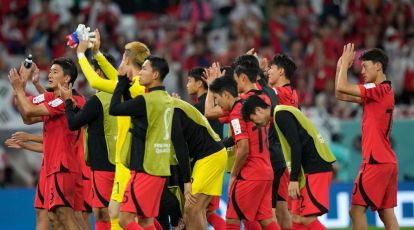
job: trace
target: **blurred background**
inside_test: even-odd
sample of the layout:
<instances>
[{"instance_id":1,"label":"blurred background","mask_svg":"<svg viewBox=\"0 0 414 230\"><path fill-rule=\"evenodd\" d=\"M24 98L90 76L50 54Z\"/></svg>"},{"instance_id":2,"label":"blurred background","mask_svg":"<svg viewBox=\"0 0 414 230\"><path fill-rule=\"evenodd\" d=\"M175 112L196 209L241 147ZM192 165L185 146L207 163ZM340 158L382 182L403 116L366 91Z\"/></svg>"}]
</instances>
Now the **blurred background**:
<instances>
[{"instance_id":1,"label":"blurred background","mask_svg":"<svg viewBox=\"0 0 414 230\"><path fill-rule=\"evenodd\" d=\"M80 23L100 30L102 42L101 50L114 56L119 64L125 43L136 40L146 43L152 53L166 58L170 65L170 72L165 83L169 92L178 92L185 100L193 101L186 93L187 71L196 66L208 66L214 61L219 61L222 66L230 64L234 58L254 47L260 57L270 58L276 53L287 53L295 62L298 67L293 81L298 93L300 106L306 115L313 120L329 143L337 158L335 183L331 197L333 209L325 221L336 223L340 227L349 225L349 219L344 219L342 204L349 203L349 199L340 198L342 193L350 194L353 181L358 171L361 160L361 106L336 101L334 83L336 63L342 52L343 45L348 42L356 43L358 57L366 49L377 47L384 49L389 56L388 79L392 81L396 101L393 130L391 136L392 144L399 161L399 177L401 193L400 220L408 226L414 226L414 171L412 167L414 154L414 0L171 0L15 0L0 0L0 188L0 201L10 201L9 197L26 198L27 202L21 203L31 209L33 188L36 183L42 155L26 151L9 149L3 143L13 132L22 131L41 134L41 125L29 126L24 125L18 113L7 77L10 68L19 66L27 54L33 54L33 59L41 71L41 82L46 83L50 60L63 55L77 60L75 51L67 46L65 36L73 32ZM83 76L79 76L75 88L86 96L94 93ZM350 72L350 80L356 83L361 82L360 63L356 60ZM5 205L0 205L0 226L9 212ZM369 220L371 225L378 225L378 218L372 216ZM36 91L29 86L28 94L36 95Z\"/></svg>"}]
</instances>

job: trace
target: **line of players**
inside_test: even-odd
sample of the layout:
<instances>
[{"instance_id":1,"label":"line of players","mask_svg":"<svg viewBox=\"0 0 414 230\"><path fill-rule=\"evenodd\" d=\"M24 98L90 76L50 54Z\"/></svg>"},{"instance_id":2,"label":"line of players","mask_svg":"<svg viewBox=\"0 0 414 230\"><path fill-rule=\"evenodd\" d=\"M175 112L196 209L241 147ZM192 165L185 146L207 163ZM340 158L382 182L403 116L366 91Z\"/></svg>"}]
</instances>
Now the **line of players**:
<instances>
[{"instance_id":1,"label":"line of players","mask_svg":"<svg viewBox=\"0 0 414 230\"><path fill-rule=\"evenodd\" d=\"M90 229L87 213L93 208L96 229L168 229L170 224L175 228L181 228L180 215L182 211L186 229L207 229L207 221L217 229L240 229L240 219L247 229L326 229L316 218L329 210L329 189L335 158L316 128L298 109L298 97L289 82L297 66L286 55L276 55L268 64L249 53L236 59L231 67L222 68L216 63L207 70L196 68L190 71L187 86L189 93L198 96L199 102L194 106L167 94L162 83L169 70L168 63L162 58L151 56L148 48L140 42L127 43L118 71L109 57L99 52L100 40L97 30L97 41L92 49L95 59L91 66L85 56L88 41L82 41L77 48L78 62L88 81L98 92L87 101L70 88L77 76L76 66L70 59L62 58L53 60L48 79L49 92L27 98L24 91L26 83L34 71L23 68L10 71L9 78L16 95L17 104L26 125L43 121L43 146L44 158L35 203L38 219L38 229L48 229L47 218L54 229ZM396 204L396 162L386 162L392 155L371 161L373 154L363 149L364 157L370 155L369 162L364 161L353 196L351 213L355 224L364 225L363 216L367 206L378 209L386 226L395 226L392 209ZM371 50L362 56L363 63L376 65L365 85L353 87L346 81L345 65L352 65L352 47L347 45L338 64L337 83L338 94L349 94L361 98L382 97L391 93L390 88L377 90L377 75L384 78L383 71L387 63L381 62L385 55L381 51ZM362 189L362 184L371 184L374 179L362 178L362 173L379 163L390 163L387 169L392 175L382 195L372 195L369 188ZM225 222L214 212L218 205L227 159L231 162L228 205ZM231 137L221 141L217 133L223 133L217 118L223 123L230 123ZM224 148L233 145L235 152L234 156ZM385 138L389 135L391 122L389 118Z\"/></svg>"}]
</instances>

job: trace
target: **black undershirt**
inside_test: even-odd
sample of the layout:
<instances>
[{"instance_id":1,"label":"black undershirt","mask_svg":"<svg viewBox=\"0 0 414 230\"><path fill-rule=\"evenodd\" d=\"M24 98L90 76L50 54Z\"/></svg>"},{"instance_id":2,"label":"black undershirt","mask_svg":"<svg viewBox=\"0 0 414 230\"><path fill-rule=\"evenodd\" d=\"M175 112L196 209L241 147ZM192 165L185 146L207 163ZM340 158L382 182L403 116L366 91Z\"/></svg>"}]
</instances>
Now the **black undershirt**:
<instances>
[{"instance_id":1,"label":"black undershirt","mask_svg":"<svg viewBox=\"0 0 414 230\"><path fill-rule=\"evenodd\" d=\"M65 112L68 124L70 130L79 130L82 126L89 125L87 130L88 134L88 157L90 164L92 170L115 171L115 166L109 162L108 157L107 145L106 143L104 130L103 117L103 108L101 102L98 97L94 95L87 101L83 108L75 112L73 103L71 99L66 100Z\"/></svg>"},{"instance_id":2,"label":"black undershirt","mask_svg":"<svg viewBox=\"0 0 414 230\"><path fill-rule=\"evenodd\" d=\"M131 120L133 128L129 131L133 134L131 148L130 169L139 172L145 172L143 165L145 149L146 132L148 127L147 112L145 99L142 95L132 99L121 102L121 98L129 89L129 84L128 79L124 76L119 76L117 85L112 98L110 106L109 113L114 116L131 116ZM182 133L171 131L171 139L183 177L184 183L189 182L190 180L189 156L188 149L184 147L185 140ZM172 124L172 131L177 128L175 124L179 121L179 117L174 114ZM149 88L149 92L156 90L165 90L164 86Z\"/></svg>"},{"instance_id":3,"label":"black undershirt","mask_svg":"<svg viewBox=\"0 0 414 230\"><path fill-rule=\"evenodd\" d=\"M291 149L291 166L290 181L298 181L301 165L303 168L305 173L312 173L325 172L332 171L332 165L321 158L317 151L314 143L312 138L300 124L294 116L294 115L287 111L280 111L276 113L275 120L282 133L283 133Z\"/></svg>"}]
</instances>

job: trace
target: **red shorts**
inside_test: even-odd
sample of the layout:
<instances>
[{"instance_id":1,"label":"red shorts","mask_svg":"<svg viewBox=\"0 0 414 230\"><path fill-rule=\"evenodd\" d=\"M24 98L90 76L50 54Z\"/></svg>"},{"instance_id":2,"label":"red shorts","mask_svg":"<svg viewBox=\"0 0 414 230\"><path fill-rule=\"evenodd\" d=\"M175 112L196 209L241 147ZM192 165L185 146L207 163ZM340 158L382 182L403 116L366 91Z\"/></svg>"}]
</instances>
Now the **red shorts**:
<instances>
[{"instance_id":1,"label":"red shorts","mask_svg":"<svg viewBox=\"0 0 414 230\"><path fill-rule=\"evenodd\" d=\"M137 213L138 216L148 218L157 217L160 205L161 196L163 191L166 178L157 176L153 176L145 173L136 173L133 171L131 171L131 177L127 184L123 199L120 210L122 212L126 212Z\"/></svg>"},{"instance_id":2,"label":"red shorts","mask_svg":"<svg viewBox=\"0 0 414 230\"><path fill-rule=\"evenodd\" d=\"M81 211L82 207L82 202L78 201L83 201L82 190L83 187L82 182L81 174L77 173L69 172L56 172L46 177L45 201L47 210L54 211L58 206L70 207L76 211Z\"/></svg>"},{"instance_id":3,"label":"red shorts","mask_svg":"<svg viewBox=\"0 0 414 230\"><path fill-rule=\"evenodd\" d=\"M46 177L46 175L45 170L43 166L43 164L40 170L38 182L36 189L36 191L34 203L34 207L38 209L45 209L47 208L45 202L44 196L45 196Z\"/></svg>"},{"instance_id":4,"label":"red shorts","mask_svg":"<svg viewBox=\"0 0 414 230\"><path fill-rule=\"evenodd\" d=\"M92 172L93 176L93 190L92 207L95 208L106 208L109 206L109 202L111 198L111 196L114 180L115 172L107 171L99 171L97 170Z\"/></svg>"},{"instance_id":5,"label":"red shorts","mask_svg":"<svg viewBox=\"0 0 414 230\"><path fill-rule=\"evenodd\" d=\"M397 206L397 194L398 172L398 166L395 164L362 164L359 172L354 184L352 199L352 205L370 206L372 211L388 208L392 208Z\"/></svg>"},{"instance_id":6,"label":"red shorts","mask_svg":"<svg viewBox=\"0 0 414 230\"><path fill-rule=\"evenodd\" d=\"M272 181L268 180L264 181L258 181L242 180L236 179L231 186L229 193L229 199L228 206L226 214L226 219L239 219L251 221L258 220L263 220L272 218Z\"/></svg>"},{"instance_id":7,"label":"red shorts","mask_svg":"<svg viewBox=\"0 0 414 230\"><path fill-rule=\"evenodd\" d=\"M86 212L91 213L92 211L92 199L93 195L92 186L92 179L84 176L85 175L82 175L83 191L83 199L82 212Z\"/></svg>"},{"instance_id":8,"label":"red shorts","mask_svg":"<svg viewBox=\"0 0 414 230\"><path fill-rule=\"evenodd\" d=\"M220 196L212 196L212 198L209 204L208 203L207 212L213 212L219 209L220 200Z\"/></svg>"},{"instance_id":9,"label":"red shorts","mask_svg":"<svg viewBox=\"0 0 414 230\"><path fill-rule=\"evenodd\" d=\"M289 199L288 193L289 175L288 169L289 168L286 167L278 169L274 172L274 177L272 189L272 208L276 208L276 205L277 201L288 201Z\"/></svg>"},{"instance_id":10,"label":"red shorts","mask_svg":"<svg viewBox=\"0 0 414 230\"><path fill-rule=\"evenodd\" d=\"M324 214L328 212L329 206L329 189L331 181L332 176L332 172L319 172L321 173L305 174L306 179L306 183L305 187L301 189L300 194L300 198L292 201L292 214L303 216L319 216Z\"/></svg>"}]
</instances>

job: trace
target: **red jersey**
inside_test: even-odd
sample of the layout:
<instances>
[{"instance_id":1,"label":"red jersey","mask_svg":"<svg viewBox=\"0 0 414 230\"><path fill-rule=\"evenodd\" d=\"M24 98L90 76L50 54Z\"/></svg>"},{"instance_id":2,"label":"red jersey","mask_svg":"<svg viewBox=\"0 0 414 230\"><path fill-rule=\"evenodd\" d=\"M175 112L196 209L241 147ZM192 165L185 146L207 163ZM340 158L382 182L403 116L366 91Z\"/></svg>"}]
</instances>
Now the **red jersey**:
<instances>
[{"instance_id":1,"label":"red jersey","mask_svg":"<svg viewBox=\"0 0 414 230\"><path fill-rule=\"evenodd\" d=\"M290 84L287 84L281 87L276 87L274 88L276 93L278 96L279 104L282 105L286 105L293 106L297 108L298 108L298 96L296 92L296 90L293 90Z\"/></svg>"},{"instance_id":2,"label":"red jersey","mask_svg":"<svg viewBox=\"0 0 414 230\"><path fill-rule=\"evenodd\" d=\"M65 114L65 103L63 99L55 96L54 92L48 92L34 97L30 97L32 104L43 104L49 112L49 116L41 116L44 123L43 130L43 144L45 168L46 176L56 172L67 170L71 172L81 172L81 165L79 159L79 149L74 147L78 142L82 142L78 131L71 131L69 130ZM78 107L82 107L85 103L85 99L75 94L73 97Z\"/></svg>"},{"instance_id":3,"label":"red jersey","mask_svg":"<svg viewBox=\"0 0 414 230\"><path fill-rule=\"evenodd\" d=\"M237 101L229 115L230 121L230 125L233 137L235 142L244 139L248 139L249 147L249 153L245 163L242 168L239 174L241 177L247 180L273 180L273 170L270 161L270 156L267 145L267 128L263 127L258 127L252 122L247 122L242 119L242 115L241 111L242 105L241 101ZM263 94L259 96L265 99L270 105L270 100ZM254 93L248 93L241 96L245 99L248 95L252 95ZM236 155L238 152L236 146Z\"/></svg>"},{"instance_id":4,"label":"red jersey","mask_svg":"<svg viewBox=\"0 0 414 230\"><path fill-rule=\"evenodd\" d=\"M385 81L380 84L371 83L359 85L361 96L363 110L362 131L362 147L363 163L397 163L396 157L391 147L389 137L391 132L394 104L394 94L389 81Z\"/></svg>"}]
</instances>

